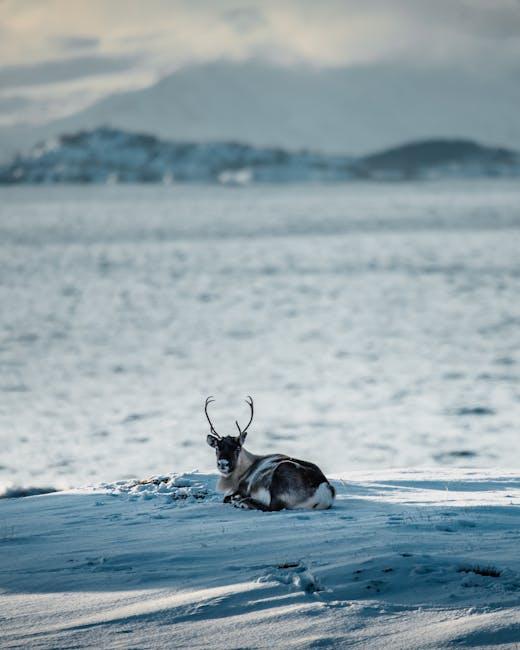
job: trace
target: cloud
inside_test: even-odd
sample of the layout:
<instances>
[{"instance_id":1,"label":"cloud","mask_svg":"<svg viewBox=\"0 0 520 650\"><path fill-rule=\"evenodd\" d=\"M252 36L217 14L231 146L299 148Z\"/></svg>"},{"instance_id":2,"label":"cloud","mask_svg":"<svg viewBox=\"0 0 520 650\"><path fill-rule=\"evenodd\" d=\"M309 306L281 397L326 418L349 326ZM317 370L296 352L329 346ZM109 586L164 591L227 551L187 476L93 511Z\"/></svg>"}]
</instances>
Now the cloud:
<instances>
[{"instance_id":1,"label":"cloud","mask_svg":"<svg viewBox=\"0 0 520 650\"><path fill-rule=\"evenodd\" d=\"M128 70L135 65L136 56L116 57L109 57L98 56L94 57L87 57L69 58L42 62L31 65L13 65L0 68L0 86L4 91L10 88L52 84L94 75L105 75Z\"/></svg>"},{"instance_id":2,"label":"cloud","mask_svg":"<svg viewBox=\"0 0 520 650\"><path fill-rule=\"evenodd\" d=\"M82 36L57 36L55 41L59 47L65 51L90 50L96 50L100 44L100 39L96 37Z\"/></svg>"},{"instance_id":3,"label":"cloud","mask_svg":"<svg viewBox=\"0 0 520 650\"><path fill-rule=\"evenodd\" d=\"M256 59L284 65L299 64L330 67L382 63L463 68L471 75L489 75L517 69L520 58L520 0L357 0L196 0L73 0L3 0L0 22L0 97L11 88L45 85L48 96L53 92L68 105L67 93L86 98L146 83L186 65L222 60L241 61ZM82 80L81 92L66 82ZM52 107L61 104L53 100Z\"/></svg>"},{"instance_id":4,"label":"cloud","mask_svg":"<svg viewBox=\"0 0 520 650\"><path fill-rule=\"evenodd\" d=\"M218 58L245 59L272 48L285 60L304 60L314 65L341 65L412 57L425 64L441 59L468 60L477 57L503 64L518 55L520 50L520 5L518 0L330 0L218 0L149 0L145 3L138 0L3 0L0 24L0 60L16 64L56 58L65 51L95 49L105 55L129 55L132 42L146 43L148 51L142 53L149 63L175 65Z\"/></svg>"},{"instance_id":5,"label":"cloud","mask_svg":"<svg viewBox=\"0 0 520 650\"><path fill-rule=\"evenodd\" d=\"M28 107L31 103L29 99L25 97L15 96L9 97L0 97L0 115L4 113L10 114L15 111Z\"/></svg>"},{"instance_id":6,"label":"cloud","mask_svg":"<svg viewBox=\"0 0 520 650\"><path fill-rule=\"evenodd\" d=\"M227 23L238 33L249 33L261 27L265 27L268 24L265 17L258 8L250 7L239 7L222 12L221 17Z\"/></svg>"},{"instance_id":7,"label":"cloud","mask_svg":"<svg viewBox=\"0 0 520 650\"><path fill-rule=\"evenodd\" d=\"M435 3L419 2L417 6L420 7L419 18L425 18L449 29L467 34L490 39L518 38L520 31L520 2L516 0L459 0L455 2L447 0L441 0Z\"/></svg>"}]
</instances>

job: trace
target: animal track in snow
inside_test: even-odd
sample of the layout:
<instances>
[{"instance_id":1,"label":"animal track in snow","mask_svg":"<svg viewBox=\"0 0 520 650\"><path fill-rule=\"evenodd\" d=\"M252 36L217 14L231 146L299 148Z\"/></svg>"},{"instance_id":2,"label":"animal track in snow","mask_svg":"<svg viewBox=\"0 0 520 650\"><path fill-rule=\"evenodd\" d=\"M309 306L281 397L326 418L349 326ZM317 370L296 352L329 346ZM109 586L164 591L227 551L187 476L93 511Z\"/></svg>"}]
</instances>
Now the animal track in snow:
<instances>
[{"instance_id":1,"label":"animal track in snow","mask_svg":"<svg viewBox=\"0 0 520 650\"><path fill-rule=\"evenodd\" d=\"M323 591L316 577L309 570L306 565L300 562L285 562L276 566L273 571L266 573L258 579L258 582L276 582L291 586L308 594L312 594Z\"/></svg>"}]
</instances>

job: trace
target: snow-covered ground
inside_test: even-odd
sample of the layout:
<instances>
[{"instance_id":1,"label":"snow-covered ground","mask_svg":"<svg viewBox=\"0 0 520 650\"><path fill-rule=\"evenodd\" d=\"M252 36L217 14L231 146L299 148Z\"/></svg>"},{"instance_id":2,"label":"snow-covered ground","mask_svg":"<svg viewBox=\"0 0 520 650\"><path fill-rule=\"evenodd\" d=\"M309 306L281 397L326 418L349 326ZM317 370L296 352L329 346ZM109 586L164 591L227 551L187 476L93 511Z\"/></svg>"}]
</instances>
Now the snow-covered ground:
<instances>
[{"instance_id":1,"label":"snow-covered ground","mask_svg":"<svg viewBox=\"0 0 520 650\"><path fill-rule=\"evenodd\" d=\"M512 649L520 644L520 477L518 473L438 468L432 471L349 472L334 481L338 494L335 507L328 511L287 511L272 513L234 509L214 493L216 476L200 474L158 477L153 483L121 482L85 489L0 502L0 647L5 648L330 648L409 649L465 647Z\"/></svg>"},{"instance_id":2,"label":"snow-covered ground","mask_svg":"<svg viewBox=\"0 0 520 650\"><path fill-rule=\"evenodd\" d=\"M255 453L280 451L316 461L327 474L360 468L436 466L517 467L520 456L520 188L516 182L485 181L342 187L255 188L177 187L3 188L0 193L0 485L67 487L167 472L214 469L214 455L204 443L207 427L202 408L205 396L215 394L214 419L220 432L234 430L234 419L246 417L245 394L254 395L257 413L248 442Z\"/></svg>"},{"instance_id":3,"label":"snow-covered ground","mask_svg":"<svg viewBox=\"0 0 520 650\"><path fill-rule=\"evenodd\" d=\"M377 648L519 647L520 635L520 477L517 470L520 453L520 188L514 182L488 181L337 187L262 188L168 187L13 188L0 190L0 493L10 496L56 487L73 488L53 494L0 500L0 648L346 647ZM217 429L226 434L246 415L245 394L253 394L257 411L246 445L255 453L281 451L316 462L334 479L339 498L331 511L265 513L239 510L222 503L215 486L214 470L214 452L207 446L203 399L211 393L219 398L212 408Z\"/></svg>"}]
</instances>

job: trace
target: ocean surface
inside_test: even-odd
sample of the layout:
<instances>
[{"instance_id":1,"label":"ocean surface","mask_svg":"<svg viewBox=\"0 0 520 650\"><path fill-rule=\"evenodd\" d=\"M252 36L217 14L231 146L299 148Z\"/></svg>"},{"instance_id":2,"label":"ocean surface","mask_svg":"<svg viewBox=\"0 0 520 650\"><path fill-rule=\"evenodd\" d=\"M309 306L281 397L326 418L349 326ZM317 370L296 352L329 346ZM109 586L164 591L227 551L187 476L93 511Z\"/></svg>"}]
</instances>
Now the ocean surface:
<instances>
[{"instance_id":1,"label":"ocean surface","mask_svg":"<svg viewBox=\"0 0 520 650\"><path fill-rule=\"evenodd\" d=\"M99 481L215 467L214 451L205 444L208 427L202 409L207 394L218 398L211 411L220 434L235 434L235 420L247 421L246 395L254 396L256 413L246 446L255 453L283 452L315 461L330 474L357 468L452 466L515 468L520 464L520 183L512 181L491 180L393 184L352 183L339 186L270 186L235 188L192 186L17 187L0 189L0 485L76 486Z\"/></svg>"}]
</instances>

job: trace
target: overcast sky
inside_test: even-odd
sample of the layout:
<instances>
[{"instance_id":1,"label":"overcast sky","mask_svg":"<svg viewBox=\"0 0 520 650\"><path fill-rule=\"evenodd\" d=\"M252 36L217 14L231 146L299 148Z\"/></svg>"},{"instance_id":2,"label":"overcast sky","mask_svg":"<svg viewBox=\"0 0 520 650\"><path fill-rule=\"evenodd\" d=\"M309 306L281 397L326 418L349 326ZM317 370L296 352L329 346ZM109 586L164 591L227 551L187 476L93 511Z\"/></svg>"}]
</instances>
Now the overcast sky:
<instances>
[{"instance_id":1,"label":"overcast sky","mask_svg":"<svg viewBox=\"0 0 520 650\"><path fill-rule=\"evenodd\" d=\"M463 67L471 74L499 74L520 68L520 0L264 0L258 1L188 0L0 0L0 124L9 124L21 120L43 121L73 111L106 94L120 89L144 86L186 64L224 59L236 60L259 59L282 65L305 64L316 66L334 66L394 62L410 65Z\"/></svg>"}]
</instances>

